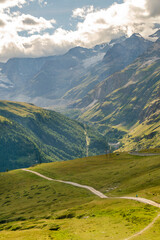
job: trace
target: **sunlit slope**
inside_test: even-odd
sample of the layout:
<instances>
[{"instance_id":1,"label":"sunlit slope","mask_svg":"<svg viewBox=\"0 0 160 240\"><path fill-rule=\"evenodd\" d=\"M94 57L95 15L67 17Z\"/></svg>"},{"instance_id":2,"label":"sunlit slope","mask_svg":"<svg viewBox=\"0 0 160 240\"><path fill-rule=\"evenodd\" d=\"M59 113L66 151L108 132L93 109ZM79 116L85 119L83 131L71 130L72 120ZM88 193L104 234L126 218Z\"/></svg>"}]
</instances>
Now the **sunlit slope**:
<instances>
[{"instance_id":1,"label":"sunlit slope","mask_svg":"<svg viewBox=\"0 0 160 240\"><path fill-rule=\"evenodd\" d=\"M152 104L150 108L148 108L149 116L145 116L147 117L143 118L143 121L139 121L133 126L129 132L122 140L122 146L120 149L120 150L124 151L129 151L133 149L137 150L140 149L151 148L160 147L160 111L158 106L160 106L160 100L157 101L153 103L156 105L157 103L156 112L154 112L154 108L155 109L153 105Z\"/></svg>"},{"instance_id":2,"label":"sunlit slope","mask_svg":"<svg viewBox=\"0 0 160 240\"><path fill-rule=\"evenodd\" d=\"M158 213L158 209L154 207L129 200L117 199L100 199L87 190L60 183L49 181L30 173L19 170L15 170L10 172L0 174L1 187L0 190L0 209L1 213L0 220L0 226L1 232L0 239L43 239L47 239L66 240L70 239L77 240L88 240L92 239L101 240L123 240L128 237L139 231L148 225ZM43 173L45 175L53 178L73 181L92 186L110 196L134 196L137 194L141 197L146 197L155 201L160 202L160 188L159 184L160 168L160 160L159 156L142 157L131 156L127 154L111 154L107 156L92 157L64 162L48 163L35 166L32 170ZM158 240L160 233L155 224L155 240ZM152 229L148 233L149 238L153 236Z\"/></svg>"},{"instance_id":3,"label":"sunlit slope","mask_svg":"<svg viewBox=\"0 0 160 240\"><path fill-rule=\"evenodd\" d=\"M160 122L159 120L160 98L160 61L158 57L160 50L160 45L158 41L148 52L140 57L132 64L120 72L118 72L111 76L101 83L76 105L84 112L77 118L82 121L91 122L97 126L99 130L105 134L109 141L117 141L128 133L128 140L123 140L124 150L131 149L139 149L156 147L160 146L159 126ZM135 142L138 136L142 141ZM133 142L129 148L129 141ZM132 137L132 130L135 131ZM108 91L113 87L113 91ZM136 131L139 132L137 135ZM115 91L115 87L117 87Z\"/></svg>"},{"instance_id":4,"label":"sunlit slope","mask_svg":"<svg viewBox=\"0 0 160 240\"><path fill-rule=\"evenodd\" d=\"M85 130L90 138L89 155L104 153L105 151L105 142L102 136L93 130L81 124L53 111L48 111L30 104L4 101L0 101L0 170L3 171L7 169L11 169L30 166L36 163L46 162L60 160L66 160L86 156L86 137Z\"/></svg>"}]
</instances>

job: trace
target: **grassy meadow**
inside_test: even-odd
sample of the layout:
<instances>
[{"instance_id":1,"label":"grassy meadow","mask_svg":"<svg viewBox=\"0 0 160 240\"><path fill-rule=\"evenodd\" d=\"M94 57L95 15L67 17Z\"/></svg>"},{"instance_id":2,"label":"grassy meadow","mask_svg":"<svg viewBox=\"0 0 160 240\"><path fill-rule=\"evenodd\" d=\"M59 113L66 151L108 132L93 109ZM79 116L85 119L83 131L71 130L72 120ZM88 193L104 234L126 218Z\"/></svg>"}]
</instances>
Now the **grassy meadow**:
<instances>
[{"instance_id":1,"label":"grassy meadow","mask_svg":"<svg viewBox=\"0 0 160 240\"><path fill-rule=\"evenodd\" d=\"M81 184L85 184L91 186L107 195L111 197L123 196L127 195L134 196L139 193L141 197L146 197L149 199L160 202L160 191L156 190L156 194L154 194L154 189L159 188L160 178L160 155L144 157L140 156L133 156L126 153L114 153L105 155L85 158L72 161L51 163L38 165L31 169L35 171L39 172L49 177L57 179L73 181Z\"/></svg>"},{"instance_id":2,"label":"grassy meadow","mask_svg":"<svg viewBox=\"0 0 160 240\"><path fill-rule=\"evenodd\" d=\"M141 203L129 200L109 198L110 199L101 199L86 190L65 184L46 180L31 173L20 170L15 170L4 173L0 173L1 188L0 189L0 239L16 239L29 240L33 239L76 240L123 240L144 228L157 216L160 210L155 207ZM108 196L112 197L125 196L135 196L137 193L139 197L145 197L160 203L160 156L150 156L146 157L132 156L126 153L114 153L112 154L86 158L69 161L44 164L40 164L30 169L41 173L51 178L74 181L78 183L89 185L101 191ZM144 235L134 238L136 240L158 240L160 236L159 224L160 220L157 220L155 224Z\"/></svg>"}]
</instances>

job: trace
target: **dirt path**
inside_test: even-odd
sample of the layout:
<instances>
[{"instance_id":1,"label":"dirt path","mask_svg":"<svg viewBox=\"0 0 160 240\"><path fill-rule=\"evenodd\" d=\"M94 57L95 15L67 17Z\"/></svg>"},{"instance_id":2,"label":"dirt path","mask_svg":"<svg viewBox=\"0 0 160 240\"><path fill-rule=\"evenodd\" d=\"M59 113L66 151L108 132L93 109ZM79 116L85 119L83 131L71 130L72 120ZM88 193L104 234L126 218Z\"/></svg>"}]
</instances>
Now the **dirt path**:
<instances>
[{"instance_id":1,"label":"dirt path","mask_svg":"<svg viewBox=\"0 0 160 240\"><path fill-rule=\"evenodd\" d=\"M108 197L99 191L95 189L92 187L86 185L82 185L74 182L59 180L53 179L45 176L37 172L27 169L21 169L21 170L29 172L39 176L40 177L50 181L53 181L67 184L81 188L82 188L86 189L90 191L97 196L101 198L108 198ZM125 199L132 200L140 202L154 206L160 208L160 204L159 204L155 202L144 198L134 197L127 197L123 196L125 197L116 197L114 198L121 199Z\"/></svg>"},{"instance_id":2,"label":"dirt path","mask_svg":"<svg viewBox=\"0 0 160 240\"><path fill-rule=\"evenodd\" d=\"M140 202L154 206L160 208L160 204L159 204L155 202L144 198L134 197L120 197L121 199L125 199L132 200Z\"/></svg>"},{"instance_id":3,"label":"dirt path","mask_svg":"<svg viewBox=\"0 0 160 240\"><path fill-rule=\"evenodd\" d=\"M150 229L158 219L160 216L160 214L158 214L158 215L149 225L139 232L135 234L128 238L124 239L125 240L129 240L134 238L137 237L142 234L146 231Z\"/></svg>"},{"instance_id":4,"label":"dirt path","mask_svg":"<svg viewBox=\"0 0 160 240\"><path fill-rule=\"evenodd\" d=\"M34 174L37 175L42 178L46 179L50 181L53 181L67 184L81 188L87 189L88 190L97 196L101 198L109 198L102 193L92 187L85 185L83 185L76 183L68 181L58 180L47 177L37 172L27 169L23 169L21 170L26 171Z\"/></svg>"}]
</instances>

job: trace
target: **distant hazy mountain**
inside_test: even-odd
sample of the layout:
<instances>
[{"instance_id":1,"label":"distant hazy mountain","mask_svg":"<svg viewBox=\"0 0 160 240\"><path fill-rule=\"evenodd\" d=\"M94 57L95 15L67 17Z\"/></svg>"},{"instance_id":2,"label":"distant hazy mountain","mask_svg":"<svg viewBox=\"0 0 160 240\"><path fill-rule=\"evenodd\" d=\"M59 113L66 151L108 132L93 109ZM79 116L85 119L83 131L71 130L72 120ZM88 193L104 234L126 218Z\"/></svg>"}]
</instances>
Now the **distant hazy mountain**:
<instances>
[{"instance_id":1,"label":"distant hazy mountain","mask_svg":"<svg viewBox=\"0 0 160 240\"><path fill-rule=\"evenodd\" d=\"M106 53L102 61L95 66L91 69L82 77L81 76L81 81L79 85L76 86L67 93L65 95L65 99L74 99L72 98L78 99L82 98L100 82L112 74L121 70L130 64L138 57L145 52L148 48L152 46L153 43L143 38L138 34L133 34L131 37L126 39L125 37L119 39L112 43L111 41L111 46Z\"/></svg>"},{"instance_id":2,"label":"distant hazy mountain","mask_svg":"<svg viewBox=\"0 0 160 240\"><path fill-rule=\"evenodd\" d=\"M135 34L129 38L123 37L113 40L108 44L106 43L98 45L91 49L79 47L71 49L64 55L55 56L40 58L15 58L8 60L6 64L2 64L0 72L0 95L1 99L4 99L33 102L41 106L48 106L61 103L62 102L66 105L75 100L83 97L100 82L112 74L122 69L133 61L149 47L152 43L146 40L137 34Z\"/></svg>"},{"instance_id":3,"label":"distant hazy mountain","mask_svg":"<svg viewBox=\"0 0 160 240\"><path fill-rule=\"evenodd\" d=\"M153 34L148 37L156 38L160 38L160 29L158 30Z\"/></svg>"},{"instance_id":4,"label":"distant hazy mountain","mask_svg":"<svg viewBox=\"0 0 160 240\"><path fill-rule=\"evenodd\" d=\"M32 97L43 97L53 99L58 99L62 97L68 90L76 85L77 78L78 78L87 70L85 70L87 63L89 66L89 62L93 57L97 57L97 53L99 55L101 60L104 55L102 53L98 53L96 52L92 49L87 49L79 47L78 47L68 51L65 55L58 56L55 58L46 62L41 69L31 80L27 90L26 94Z\"/></svg>"},{"instance_id":5,"label":"distant hazy mountain","mask_svg":"<svg viewBox=\"0 0 160 240\"><path fill-rule=\"evenodd\" d=\"M43 65L47 60L52 58L53 57L48 57L46 58L14 58L10 59L4 64L2 64L0 71L0 99L5 99L9 100L14 99L14 100L18 99L24 101L30 100L29 99L29 97L24 95L24 90L28 85L31 78L40 70Z\"/></svg>"},{"instance_id":6,"label":"distant hazy mountain","mask_svg":"<svg viewBox=\"0 0 160 240\"><path fill-rule=\"evenodd\" d=\"M81 74L84 74L90 66L97 64L97 62L101 61L103 57L108 46L107 44L103 44L92 49L88 49L79 47L74 48L70 50L64 55L55 56L40 58L15 58L8 60L6 64L2 64L0 72L0 85L1 83L0 96L1 98L10 99L14 99L34 102L34 99L40 97L44 103L45 98L53 100L56 99L60 99L64 95L66 91L73 87L77 84L77 79L80 79ZM1 85L7 82L11 85ZM5 88L5 94L2 92Z\"/></svg>"},{"instance_id":7,"label":"distant hazy mountain","mask_svg":"<svg viewBox=\"0 0 160 240\"><path fill-rule=\"evenodd\" d=\"M103 61L107 64L109 64L110 69L113 65L116 70L122 69L127 66L131 63L139 56L145 52L152 44L150 41L146 40L139 34L133 34L131 37L126 39L126 40L116 44L110 49L109 49L104 57ZM114 72L114 69L111 71Z\"/></svg>"},{"instance_id":8,"label":"distant hazy mountain","mask_svg":"<svg viewBox=\"0 0 160 240\"><path fill-rule=\"evenodd\" d=\"M4 171L7 169L11 169L31 166L31 165L43 162L58 161L73 159L88 155L105 154L105 141L103 137L92 129L91 129L84 125L55 112L46 110L29 104L16 102L0 101L0 171ZM88 150L86 144L86 133L90 140L90 144Z\"/></svg>"}]
</instances>

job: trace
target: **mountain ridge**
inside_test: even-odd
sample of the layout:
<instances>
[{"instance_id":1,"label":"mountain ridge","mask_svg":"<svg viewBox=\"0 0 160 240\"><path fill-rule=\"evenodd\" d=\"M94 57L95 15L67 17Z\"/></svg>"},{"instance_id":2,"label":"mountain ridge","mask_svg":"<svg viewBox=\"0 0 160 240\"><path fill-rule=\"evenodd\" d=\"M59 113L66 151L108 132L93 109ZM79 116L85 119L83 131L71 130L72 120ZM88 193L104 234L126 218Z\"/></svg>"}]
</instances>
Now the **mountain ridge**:
<instances>
[{"instance_id":1,"label":"mountain ridge","mask_svg":"<svg viewBox=\"0 0 160 240\"><path fill-rule=\"evenodd\" d=\"M159 38L155 43L145 39L139 34L136 33L128 38L124 37L119 38L112 41L108 44L101 44L90 49L79 47L71 49L63 55L55 56L39 59L30 59L30 63L37 62L37 68L30 72L27 66L21 69L21 64L16 66L13 75L17 79L17 83L21 82L18 89L15 90L13 82L6 78L5 80L6 88L4 92L3 81L0 85L6 98L9 96L14 99L16 95L19 101L23 99L29 102L36 102L36 104L46 106L53 109L55 108L71 117L90 124L94 124L100 132L107 136L107 140L119 140L131 130L141 120L141 116L147 108L147 104L151 104L151 108L155 108L160 105L152 106L152 102L158 98L159 70L159 53L160 55ZM0 77L5 78L4 74L5 66L4 64ZM7 96L7 85L9 90ZM8 64L12 61L9 59ZM19 74L20 78L16 76ZM24 61L28 61L26 58Z\"/></svg>"},{"instance_id":2,"label":"mountain ridge","mask_svg":"<svg viewBox=\"0 0 160 240\"><path fill-rule=\"evenodd\" d=\"M137 138L136 144L133 144L134 148L138 147L138 137L131 137L129 131L133 131L133 127L140 129L137 124L142 124L141 127L143 130L143 125L146 126L141 133L139 148L154 147L151 143L154 138L155 140L155 148L160 146L160 139L158 127L157 125L160 121L158 117L160 93L160 60L158 56L160 49L160 45L157 41L152 48L148 49L146 53L135 60L136 61L121 71L114 74L102 82L83 99L75 104L74 107L78 107L82 111L79 116L79 120L93 123L98 126L101 131L107 135L113 136L111 130L117 134L116 131L119 131L119 137L121 138L128 132L129 137L127 141L133 142ZM152 136L151 131L147 133L150 128L154 129L154 125L158 130ZM144 143L144 139L148 137L149 140ZM125 151L127 148L123 147ZM152 122L152 127L150 123Z\"/></svg>"},{"instance_id":3,"label":"mountain ridge","mask_svg":"<svg viewBox=\"0 0 160 240\"><path fill-rule=\"evenodd\" d=\"M131 62L151 45L152 43L137 35L133 35L129 38L121 37L118 39L112 40L109 44L105 43L94 47L90 49L79 47L73 48L63 55L38 58L15 58L7 61L2 68L0 79L5 84L5 78L11 82L11 85L5 85L5 94L4 91L4 87L0 88L0 95L1 99L23 101L31 102L43 107L47 106L50 101L50 105L54 105L54 101L57 104L56 100L63 101L66 105L84 96L100 82L106 78L106 77L123 68ZM116 61L116 56L114 56L114 50L116 47L121 46L122 52L126 52L127 55L121 53L120 60ZM113 59L106 64L107 58L110 52ZM125 45L129 46L128 50L126 51ZM138 48L138 52L134 50ZM138 41L138 44L135 42Z\"/></svg>"}]
</instances>

